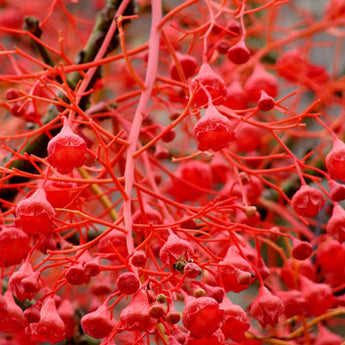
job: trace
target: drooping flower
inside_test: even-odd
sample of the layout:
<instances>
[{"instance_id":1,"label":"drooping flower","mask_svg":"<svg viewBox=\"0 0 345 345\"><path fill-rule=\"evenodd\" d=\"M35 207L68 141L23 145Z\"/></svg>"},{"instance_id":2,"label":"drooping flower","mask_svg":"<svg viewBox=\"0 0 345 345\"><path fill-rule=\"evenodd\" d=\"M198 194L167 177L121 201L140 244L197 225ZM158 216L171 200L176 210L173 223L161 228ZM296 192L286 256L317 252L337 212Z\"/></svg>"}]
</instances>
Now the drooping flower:
<instances>
[{"instance_id":1,"label":"drooping flower","mask_svg":"<svg viewBox=\"0 0 345 345\"><path fill-rule=\"evenodd\" d=\"M248 98L241 84L238 80L234 80L227 89L227 93L225 98L224 105L229 108L239 110L248 108Z\"/></svg>"},{"instance_id":2,"label":"drooping flower","mask_svg":"<svg viewBox=\"0 0 345 345\"><path fill-rule=\"evenodd\" d=\"M195 58L189 55L185 54L176 53L176 56L182 69L185 78L187 79L194 75L196 71L197 66L197 62ZM176 65L174 61L170 66L170 75L172 79L177 80L182 80L180 76Z\"/></svg>"},{"instance_id":3,"label":"drooping flower","mask_svg":"<svg viewBox=\"0 0 345 345\"><path fill-rule=\"evenodd\" d=\"M214 299L218 302L216 303L220 303L222 302L225 295L225 291L222 287L216 286L212 286L208 284L200 282L201 281L196 281L195 284L201 287L205 292L207 297L215 298Z\"/></svg>"},{"instance_id":4,"label":"drooping flower","mask_svg":"<svg viewBox=\"0 0 345 345\"><path fill-rule=\"evenodd\" d=\"M171 178L167 187L167 192L175 198L178 202L191 201L195 200L203 194L202 190L195 188L185 182L193 184L193 185L202 187L204 189L210 189L212 184L212 174L211 167L206 163L199 161L193 161L181 164L175 172L175 176L179 179Z\"/></svg>"},{"instance_id":5,"label":"drooping flower","mask_svg":"<svg viewBox=\"0 0 345 345\"><path fill-rule=\"evenodd\" d=\"M73 132L66 120L63 122L65 122L59 134L58 134L49 141L47 149L49 155L48 160L51 165L57 169L60 173L65 174L69 173L76 167L80 167L84 164L86 159L87 147L86 143L83 138Z\"/></svg>"},{"instance_id":6,"label":"drooping flower","mask_svg":"<svg viewBox=\"0 0 345 345\"><path fill-rule=\"evenodd\" d=\"M119 254L123 257L127 257L128 253L127 245L126 241L126 237L124 233L118 230L114 229L101 239L98 243L98 251L99 253L110 254L106 257L114 261L117 257L114 251L114 247L115 247Z\"/></svg>"},{"instance_id":7,"label":"drooping flower","mask_svg":"<svg viewBox=\"0 0 345 345\"><path fill-rule=\"evenodd\" d=\"M321 324L323 323L318 323L318 332L316 340L314 344L315 345L339 345L343 344L344 338L336 334L329 331L326 327Z\"/></svg>"},{"instance_id":8,"label":"drooping flower","mask_svg":"<svg viewBox=\"0 0 345 345\"><path fill-rule=\"evenodd\" d=\"M278 322L279 316L283 313L284 307L283 303L279 297L273 295L265 286L260 287L258 295L251 306L250 311L253 317L255 317L260 323L263 328L266 328L267 325L274 326Z\"/></svg>"},{"instance_id":9,"label":"drooping flower","mask_svg":"<svg viewBox=\"0 0 345 345\"><path fill-rule=\"evenodd\" d=\"M222 78L213 71L209 64L204 63L201 67L197 75L192 79L191 85L193 89L199 86L194 97L194 101L198 107L208 105L208 99L207 95L203 89L204 87L210 95L212 100L213 104L222 104L227 93L227 90L224 82Z\"/></svg>"},{"instance_id":10,"label":"drooping flower","mask_svg":"<svg viewBox=\"0 0 345 345\"><path fill-rule=\"evenodd\" d=\"M146 202L145 202L143 206L143 213L141 209L139 209L134 213L132 218L133 220L134 225L133 226L133 230L136 234L140 236L144 236L145 234L145 228L141 227L134 224L161 224L162 222L162 215L159 211L154 209Z\"/></svg>"},{"instance_id":11,"label":"drooping flower","mask_svg":"<svg viewBox=\"0 0 345 345\"><path fill-rule=\"evenodd\" d=\"M265 112L273 109L275 105L275 101L273 97L270 96L263 90L262 89L260 97L258 101L258 109Z\"/></svg>"},{"instance_id":12,"label":"drooping flower","mask_svg":"<svg viewBox=\"0 0 345 345\"><path fill-rule=\"evenodd\" d=\"M254 283L254 275L250 263L242 257L238 251L235 246L230 246L223 260L219 262L220 268L220 272L224 286L225 291L227 292L231 291L238 292L248 288L248 284Z\"/></svg>"},{"instance_id":13,"label":"drooping flower","mask_svg":"<svg viewBox=\"0 0 345 345\"><path fill-rule=\"evenodd\" d=\"M20 268L17 272L16 272L10 277L8 286L10 291L12 291L16 298L23 302L26 299L31 300L39 291L41 287L40 276L38 272L34 272L31 263L25 262Z\"/></svg>"},{"instance_id":14,"label":"drooping flower","mask_svg":"<svg viewBox=\"0 0 345 345\"><path fill-rule=\"evenodd\" d=\"M174 234L170 234L167 241L162 247L159 254L161 261L168 265L172 265L181 258L187 261L193 258L194 254L193 248L189 242L180 238Z\"/></svg>"},{"instance_id":15,"label":"drooping flower","mask_svg":"<svg viewBox=\"0 0 345 345\"><path fill-rule=\"evenodd\" d=\"M43 303L40 313L40 320L36 323L30 323L25 332L30 336L32 340L43 342L49 341L52 344L62 341L65 337L65 326L63 321L59 315L56 308L54 298L48 297Z\"/></svg>"},{"instance_id":16,"label":"drooping flower","mask_svg":"<svg viewBox=\"0 0 345 345\"><path fill-rule=\"evenodd\" d=\"M250 52L247 47L244 41L244 39L240 39L236 44L229 48L228 52L227 53L228 59L233 63L237 65L243 64L247 62L249 60L250 56Z\"/></svg>"},{"instance_id":17,"label":"drooping flower","mask_svg":"<svg viewBox=\"0 0 345 345\"><path fill-rule=\"evenodd\" d=\"M149 313L150 307L147 295L145 291L141 289L133 296L131 301L128 306L123 309L120 314L120 319L122 323L124 328L129 331L133 331L138 330L142 331L150 327L151 322L151 318Z\"/></svg>"},{"instance_id":18,"label":"drooping flower","mask_svg":"<svg viewBox=\"0 0 345 345\"><path fill-rule=\"evenodd\" d=\"M196 138L198 142L198 149L202 151L211 150L216 152L224 148L228 147L230 142L234 140L234 136L233 125L230 120L226 117L220 114L216 108L212 105L209 105L204 115L197 122L194 127L193 131Z\"/></svg>"},{"instance_id":19,"label":"drooping flower","mask_svg":"<svg viewBox=\"0 0 345 345\"><path fill-rule=\"evenodd\" d=\"M185 302L185 306L182 315L182 321L184 326L190 331L192 336L196 338L208 337L212 335L220 326L222 320L223 314L219 308L219 304L212 298L208 297L204 297L196 298L188 296Z\"/></svg>"},{"instance_id":20,"label":"drooping flower","mask_svg":"<svg viewBox=\"0 0 345 345\"><path fill-rule=\"evenodd\" d=\"M64 299L60 304L57 309L58 313L60 317L63 321L65 326L66 338L69 339L73 338L73 337L75 330L76 321L74 316L75 312L72 304L70 300L68 299Z\"/></svg>"},{"instance_id":21,"label":"drooping flower","mask_svg":"<svg viewBox=\"0 0 345 345\"><path fill-rule=\"evenodd\" d=\"M271 74L265 70L261 64L257 64L254 69L252 74L247 80L245 84L245 90L251 102L257 102L260 98L262 89L265 93L274 98L278 95L278 84L276 78Z\"/></svg>"},{"instance_id":22,"label":"drooping flower","mask_svg":"<svg viewBox=\"0 0 345 345\"><path fill-rule=\"evenodd\" d=\"M340 180L341 182L345 182L345 176L344 172L345 168L345 145L341 140L337 139L336 139L333 144L333 148L331 150L327 155L325 159L325 164L328 172L331 178L335 180Z\"/></svg>"},{"instance_id":23,"label":"drooping flower","mask_svg":"<svg viewBox=\"0 0 345 345\"><path fill-rule=\"evenodd\" d=\"M38 234L48 232L52 229L52 220L55 215L55 210L47 200L45 192L43 188L39 188L29 197L19 202L16 209L16 224L25 232L29 234Z\"/></svg>"},{"instance_id":24,"label":"drooping flower","mask_svg":"<svg viewBox=\"0 0 345 345\"><path fill-rule=\"evenodd\" d=\"M345 185L340 184L333 180L329 180L328 183L329 181L330 194L332 201L337 202L341 201L345 199Z\"/></svg>"},{"instance_id":25,"label":"drooping flower","mask_svg":"<svg viewBox=\"0 0 345 345\"><path fill-rule=\"evenodd\" d=\"M22 309L17 305L11 292L11 291L7 290L2 298L0 294L0 332L5 333L15 333L24 328L27 322L24 316Z\"/></svg>"},{"instance_id":26,"label":"drooping flower","mask_svg":"<svg viewBox=\"0 0 345 345\"><path fill-rule=\"evenodd\" d=\"M325 198L323 194L317 189L306 185L302 185L299 189L294 195L291 201L292 207L297 214L304 217L308 217L312 218L319 214L325 203Z\"/></svg>"},{"instance_id":27,"label":"drooping flower","mask_svg":"<svg viewBox=\"0 0 345 345\"><path fill-rule=\"evenodd\" d=\"M98 307L95 311L89 313L83 316L81 320L81 325L85 333L91 337L98 339L104 338L108 336L113 329L115 325L113 320L111 319L110 314L106 306L102 304L102 305Z\"/></svg>"},{"instance_id":28,"label":"drooping flower","mask_svg":"<svg viewBox=\"0 0 345 345\"><path fill-rule=\"evenodd\" d=\"M45 183L44 188L48 202L55 208L63 208L72 202L74 198L77 194L77 184L72 182L64 181L55 181L49 180Z\"/></svg>"},{"instance_id":29,"label":"drooping flower","mask_svg":"<svg viewBox=\"0 0 345 345\"><path fill-rule=\"evenodd\" d=\"M339 243L339 241L335 239L331 239L327 238L325 242L319 245L318 249L316 253L316 261L320 268L323 276L325 277L325 282L330 284L332 286L336 286L343 283L345 280L345 269L344 265L339 265L340 262L345 262L345 243Z\"/></svg>"},{"instance_id":30,"label":"drooping flower","mask_svg":"<svg viewBox=\"0 0 345 345\"><path fill-rule=\"evenodd\" d=\"M307 278L303 276L299 276L299 279L301 287L301 292L303 296L307 303L307 311L308 315L315 316L321 315L326 312L328 308L331 308L334 304L335 300L332 291L331 287L327 284L321 283L316 283Z\"/></svg>"},{"instance_id":31,"label":"drooping flower","mask_svg":"<svg viewBox=\"0 0 345 345\"><path fill-rule=\"evenodd\" d=\"M327 224L326 230L329 235L333 236L341 243L345 241L345 211L339 204L335 204L332 214Z\"/></svg>"},{"instance_id":32,"label":"drooping flower","mask_svg":"<svg viewBox=\"0 0 345 345\"><path fill-rule=\"evenodd\" d=\"M29 238L27 234L21 230L14 227L8 227L2 226L2 230L0 232L0 262L5 266L9 266L19 264L26 257L29 252L30 248L29 243Z\"/></svg>"},{"instance_id":33,"label":"drooping flower","mask_svg":"<svg viewBox=\"0 0 345 345\"><path fill-rule=\"evenodd\" d=\"M284 315L288 318L290 318L297 315L303 315L306 311L308 306L306 301L301 292L295 289L290 289L292 290L284 291L279 291L277 292L277 296L281 299L284 305Z\"/></svg>"},{"instance_id":34,"label":"drooping flower","mask_svg":"<svg viewBox=\"0 0 345 345\"><path fill-rule=\"evenodd\" d=\"M226 296L219 307L224 313L224 318L221 327L221 329L226 339L230 339L234 341L241 341L245 339L245 332L249 329L250 325L246 312L238 305L232 303Z\"/></svg>"}]
</instances>

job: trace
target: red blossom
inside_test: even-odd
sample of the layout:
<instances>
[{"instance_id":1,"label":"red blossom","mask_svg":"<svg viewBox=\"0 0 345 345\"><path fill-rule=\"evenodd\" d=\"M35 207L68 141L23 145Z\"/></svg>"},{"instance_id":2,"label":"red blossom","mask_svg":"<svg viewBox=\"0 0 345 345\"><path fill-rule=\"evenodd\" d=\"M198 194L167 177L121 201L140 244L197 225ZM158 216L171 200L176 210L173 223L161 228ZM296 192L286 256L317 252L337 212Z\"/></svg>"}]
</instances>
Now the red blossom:
<instances>
[{"instance_id":1,"label":"red blossom","mask_svg":"<svg viewBox=\"0 0 345 345\"><path fill-rule=\"evenodd\" d=\"M188 297L186 301L185 300L186 305L183 311L182 316L182 321L184 326L190 331L192 336L196 338L210 337L220 326L223 318L223 314L219 308L218 303L213 299L209 297L202 297L198 298Z\"/></svg>"},{"instance_id":2,"label":"red blossom","mask_svg":"<svg viewBox=\"0 0 345 345\"><path fill-rule=\"evenodd\" d=\"M189 242L185 240L180 239L179 237L174 234L170 234L167 241L161 249L159 254L161 261L168 265L172 265L176 263L180 259L188 261L193 258L194 252L193 248Z\"/></svg>"},{"instance_id":3,"label":"red blossom","mask_svg":"<svg viewBox=\"0 0 345 345\"><path fill-rule=\"evenodd\" d=\"M29 335L31 339L42 342L48 341L53 344L62 341L65 337L65 326L63 321L57 312L54 299L50 297L46 299L43 303L40 313L40 320L36 323L30 323L25 332Z\"/></svg>"},{"instance_id":4,"label":"red blossom","mask_svg":"<svg viewBox=\"0 0 345 345\"><path fill-rule=\"evenodd\" d=\"M111 318L106 306L102 305L94 311L83 316L81 320L81 325L85 333L90 336L94 338L99 339L107 337L113 329L115 325L113 320Z\"/></svg>"},{"instance_id":5,"label":"red blossom","mask_svg":"<svg viewBox=\"0 0 345 345\"><path fill-rule=\"evenodd\" d=\"M205 113L201 119L195 124L193 131L196 138L198 142L198 150L205 151L209 149L214 151L218 151L228 146L230 142L234 139L234 135L233 126L230 120L229 120L224 116L219 113L215 107L211 105L207 109Z\"/></svg>"},{"instance_id":6,"label":"red blossom","mask_svg":"<svg viewBox=\"0 0 345 345\"><path fill-rule=\"evenodd\" d=\"M342 342L337 334L344 328L345 236L345 151L343 51L342 46L345 7L342 0L328 0L324 7L309 6L313 1L288 1L102 0L28 1L1 1L0 18L0 173L0 287L0 345L37 345L43 343L92 343L126 345L212 345L262 345L266 342L320 345L338 345ZM328 42L318 42L326 35Z\"/></svg>"},{"instance_id":7,"label":"red blossom","mask_svg":"<svg viewBox=\"0 0 345 345\"><path fill-rule=\"evenodd\" d=\"M251 314L258 320L263 328L266 328L268 324L273 327L277 323L280 316L283 313L284 307L283 303L279 297L275 296L265 287L260 287L258 295L251 306L250 309Z\"/></svg>"}]
</instances>

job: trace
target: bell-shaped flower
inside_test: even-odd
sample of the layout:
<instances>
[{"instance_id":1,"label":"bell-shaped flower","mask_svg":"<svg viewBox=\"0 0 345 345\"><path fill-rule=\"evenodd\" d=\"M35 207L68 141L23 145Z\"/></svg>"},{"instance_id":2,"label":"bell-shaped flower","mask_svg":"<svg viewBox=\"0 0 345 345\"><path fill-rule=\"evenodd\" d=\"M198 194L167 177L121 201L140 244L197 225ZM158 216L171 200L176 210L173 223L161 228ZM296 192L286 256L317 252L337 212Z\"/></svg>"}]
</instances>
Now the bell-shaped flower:
<instances>
[{"instance_id":1,"label":"bell-shaped flower","mask_svg":"<svg viewBox=\"0 0 345 345\"><path fill-rule=\"evenodd\" d=\"M212 298L208 297L204 297L196 298L188 296L185 301L185 306L182 315L182 321L184 326L190 331L192 336L196 338L208 337L212 335L220 326L223 318L223 312L219 308L219 304Z\"/></svg>"},{"instance_id":2,"label":"bell-shaped flower","mask_svg":"<svg viewBox=\"0 0 345 345\"><path fill-rule=\"evenodd\" d=\"M55 214L55 210L48 201L44 189L39 188L31 196L26 199L20 201L17 206L16 211L16 225L24 230L23 231L29 234L35 234L45 233L50 231L52 227L52 221Z\"/></svg>"},{"instance_id":3,"label":"bell-shaped flower","mask_svg":"<svg viewBox=\"0 0 345 345\"><path fill-rule=\"evenodd\" d=\"M145 291L141 289L133 296L131 301L128 306L123 309L120 314L120 319L123 326L127 331L133 331L137 330L143 331L150 327L151 323L151 318L149 314L150 306L147 295Z\"/></svg>"},{"instance_id":4,"label":"bell-shaped flower","mask_svg":"<svg viewBox=\"0 0 345 345\"><path fill-rule=\"evenodd\" d=\"M115 325L113 320L111 319L110 314L106 306L103 304L94 311L89 313L83 316L81 320L81 325L85 333L91 337L98 339L104 338L108 336L113 329Z\"/></svg>"},{"instance_id":5,"label":"bell-shaped flower","mask_svg":"<svg viewBox=\"0 0 345 345\"><path fill-rule=\"evenodd\" d=\"M260 287L258 295L251 306L250 311L253 317L255 317L260 323L264 329L267 325L274 326L278 322L279 316L283 313L284 307L283 303L279 297L273 295L265 286Z\"/></svg>"},{"instance_id":6,"label":"bell-shaped flower","mask_svg":"<svg viewBox=\"0 0 345 345\"><path fill-rule=\"evenodd\" d=\"M17 272L16 272L10 277L8 286L10 291L12 291L16 298L23 302L26 299L30 300L34 297L36 293L38 293L41 287L40 276L38 272L34 272L31 263L25 262L20 268Z\"/></svg>"},{"instance_id":7,"label":"bell-shaped flower","mask_svg":"<svg viewBox=\"0 0 345 345\"><path fill-rule=\"evenodd\" d=\"M170 234L167 241L163 246L160 251L159 255L162 262L168 265L173 265L177 261L181 259L188 261L193 258L194 254L194 250L192 246L188 241L181 239L174 234Z\"/></svg>"},{"instance_id":8,"label":"bell-shaped flower","mask_svg":"<svg viewBox=\"0 0 345 345\"><path fill-rule=\"evenodd\" d=\"M65 337L65 325L63 321L59 315L56 308L54 298L48 297L43 303L40 313L40 318L39 322L35 323L30 323L26 329L26 333L30 336L32 340L42 342L48 341L52 344L62 341Z\"/></svg>"}]
</instances>

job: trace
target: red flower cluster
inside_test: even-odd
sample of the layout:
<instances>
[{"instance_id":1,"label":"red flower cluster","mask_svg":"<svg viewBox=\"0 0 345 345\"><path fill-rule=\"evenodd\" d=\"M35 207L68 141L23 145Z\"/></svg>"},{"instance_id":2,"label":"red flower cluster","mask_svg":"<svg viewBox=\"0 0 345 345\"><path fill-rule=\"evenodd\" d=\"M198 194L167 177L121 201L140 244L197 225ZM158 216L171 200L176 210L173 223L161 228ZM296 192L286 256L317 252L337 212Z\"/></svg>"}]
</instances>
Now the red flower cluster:
<instances>
[{"instance_id":1,"label":"red flower cluster","mask_svg":"<svg viewBox=\"0 0 345 345\"><path fill-rule=\"evenodd\" d=\"M123 345L264 345L341 345L345 319L345 198L344 53L342 47L345 6L341 0L325 0L323 9L309 1L213 0L96 0L92 1L70 0L1 1L0 18L0 257L0 345L78 344Z\"/></svg>"}]
</instances>

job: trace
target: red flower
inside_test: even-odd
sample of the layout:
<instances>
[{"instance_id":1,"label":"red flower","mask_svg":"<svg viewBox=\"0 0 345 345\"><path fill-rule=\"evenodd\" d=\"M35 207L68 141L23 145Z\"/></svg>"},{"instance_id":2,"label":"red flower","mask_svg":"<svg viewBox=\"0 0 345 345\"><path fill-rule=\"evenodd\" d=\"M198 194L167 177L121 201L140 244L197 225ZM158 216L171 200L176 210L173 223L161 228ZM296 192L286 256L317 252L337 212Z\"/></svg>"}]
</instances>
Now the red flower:
<instances>
[{"instance_id":1,"label":"red flower","mask_svg":"<svg viewBox=\"0 0 345 345\"><path fill-rule=\"evenodd\" d=\"M18 306L14 300L12 293L9 290L5 292L4 296L0 296L0 332L5 333L14 333L19 331L23 329L27 322L23 314L22 309Z\"/></svg>"},{"instance_id":2,"label":"red flower","mask_svg":"<svg viewBox=\"0 0 345 345\"><path fill-rule=\"evenodd\" d=\"M316 316L320 315L326 312L328 308L331 308L334 304L335 300L332 291L331 287L327 284L319 283L315 283L304 276L300 276L299 279L300 280L302 296L304 297L307 303L307 311L309 315Z\"/></svg>"},{"instance_id":3,"label":"red flower","mask_svg":"<svg viewBox=\"0 0 345 345\"><path fill-rule=\"evenodd\" d=\"M220 114L216 108L212 105L209 105L205 113L201 119L195 124L193 131L196 138L198 142L198 150L205 151L210 149L216 152L224 148L228 147L230 142L234 140L233 126L230 120L226 117Z\"/></svg>"},{"instance_id":4,"label":"red flower","mask_svg":"<svg viewBox=\"0 0 345 345\"><path fill-rule=\"evenodd\" d=\"M133 294L138 290L140 286L140 282L139 280L134 273L130 272L125 272L121 274L120 274L117 280L117 287L119 291L124 294L129 295Z\"/></svg>"},{"instance_id":5,"label":"red flower","mask_svg":"<svg viewBox=\"0 0 345 345\"><path fill-rule=\"evenodd\" d=\"M43 188L39 188L29 197L19 202L16 209L16 224L23 229L26 233L31 234L39 234L43 232L49 232L52 227L52 220L55 215L55 210L47 200L45 192Z\"/></svg>"},{"instance_id":6,"label":"red flower","mask_svg":"<svg viewBox=\"0 0 345 345\"><path fill-rule=\"evenodd\" d=\"M94 311L83 316L81 320L81 325L85 333L90 336L94 338L99 339L107 337L115 326L113 321L111 318L107 308L105 305L102 305Z\"/></svg>"},{"instance_id":7,"label":"red flower","mask_svg":"<svg viewBox=\"0 0 345 345\"><path fill-rule=\"evenodd\" d=\"M292 290L284 291L279 291L277 292L277 296L283 301L284 307L284 315L288 318L292 317L296 315L303 315L304 313L307 309L307 303L305 299L302 295L300 291L293 289Z\"/></svg>"},{"instance_id":8,"label":"red flower","mask_svg":"<svg viewBox=\"0 0 345 345\"><path fill-rule=\"evenodd\" d=\"M222 78L213 71L209 64L203 64L200 68L198 73L192 80L191 85L193 89L198 86L197 92L195 94L194 101L198 107L204 106L208 104L208 99L207 95L203 89L204 87L210 95L214 104L220 104L224 102L224 98L227 94L227 90L224 82Z\"/></svg>"},{"instance_id":9,"label":"red flower","mask_svg":"<svg viewBox=\"0 0 345 345\"><path fill-rule=\"evenodd\" d=\"M172 265L180 259L187 261L193 258L194 254L193 248L189 242L185 240L181 239L174 234L171 234L168 238L167 242L162 247L159 254L161 261L168 265Z\"/></svg>"},{"instance_id":10,"label":"red flower","mask_svg":"<svg viewBox=\"0 0 345 345\"><path fill-rule=\"evenodd\" d=\"M337 139L336 139L333 144L333 148L331 150L327 155L325 159L325 164L329 174L332 179L336 180L340 180L341 182L345 182L345 176L344 172L345 168L345 145L341 140Z\"/></svg>"},{"instance_id":11,"label":"red flower","mask_svg":"<svg viewBox=\"0 0 345 345\"><path fill-rule=\"evenodd\" d=\"M81 167L84 163L86 159L87 146L83 138L73 132L65 119L65 123L62 128L59 134L58 134L48 142L48 152L49 156L48 159L49 163L57 169L60 173L65 174L71 172L74 167Z\"/></svg>"},{"instance_id":12,"label":"red flower","mask_svg":"<svg viewBox=\"0 0 345 345\"><path fill-rule=\"evenodd\" d=\"M274 326L278 321L279 317L283 312L284 308L283 303L280 298L275 296L265 287L260 287L258 296L254 301L250 309L251 314L258 320L263 328L266 328L267 325Z\"/></svg>"},{"instance_id":13,"label":"red flower","mask_svg":"<svg viewBox=\"0 0 345 345\"><path fill-rule=\"evenodd\" d=\"M219 308L219 304L212 298L208 297L204 297L196 298L188 296L185 301L185 307L182 314L182 321L184 326L190 331L192 336L196 338L209 337L220 327L223 315L223 313Z\"/></svg>"},{"instance_id":14,"label":"red flower","mask_svg":"<svg viewBox=\"0 0 345 345\"><path fill-rule=\"evenodd\" d=\"M234 304L226 297L220 305L220 309L224 311L224 318L222 324L221 329L227 339L231 338L230 339L234 341L241 341L245 339L245 332L249 329L250 325L247 315L243 309L238 305Z\"/></svg>"},{"instance_id":15,"label":"red flower","mask_svg":"<svg viewBox=\"0 0 345 345\"><path fill-rule=\"evenodd\" d=\"M323 207L325 203L325 199L322 193L318 189L311 187L307 185L302 185L299 189L294 195L291 201L292 207L297 214L304 217L315 217L320 212Z\"/></svg>"},{"instance_id":16,"label":"red flower","mask_svg":"<svg viewBox=\"0 0 345 345\"><path fill-rule=\"evenodd\" d=\"M151 318L149 313L150 307L148 300L147 294L144 290L140 290L134 295L133 295L132 299L128 306L123 309L120 314L120 319L122 323L124 328L129 331L133 331L138 330L142 331L147 329L151 324Z\"/></svg>"},{"instance_id":17,"label":"red flower","mask_svg":"<svg viewBox=\"0 0 345 345\"><path fill-rule=\"evenodd\" d=\"M333 209L332 215L329 220L327 224L326 230L329 235L333 236L341 243L345 241L345 211L340 205L336 204Z\"/></svg>"},{"instance_id":18,"label":"red flower","mask_svg":"<svg viewBox=\"0 0 345 345\"><path fill-rule=\"evenodd\" d=\"M38 293L41 287L40 277L38 272L34 272L31 264L26 262L25 261L18 271L13 274L9 280L9 284L8 286L10 291L12 291L16 298L23 302L25 299L32 300L36 293Z\"/></svg>"},{"instance_id":19,"label":"red flower","mask_svg":"<svg viewBox=\"0 0 345 345\"><path fill-rule=\"evenodd\" d=\"M48 341L52 344L62 341L65 337L65 326L63 321L60 317L55 306L55 302L53 298L47 298L44 302L41 309L40 315L40 319L38 323L31 323L25 330L28 335L30 335L31 339L37 341L44 342Z\"/></svg>"},{"instance_id":20,"label":"red flower","mask_svg":"<svg viewBox=\"0 0 345 345\"><path fill-rule=\"evenodd\" d=\"M0 262L5 266L9 266L19 264L27 255L30 249L29 244L29 239L27 234L20 230L14 227L8 227L2 226L2 229L0 233Z\"/></svg>"},{"instance_id":21,"label":"red flower","mask_svg":"<svg viewBox=\"0 0 345 345\"><path fill-rule=\"evenodd\" d=\"M260 99L261 91L265 91L265 93L274 98L278 95L278 86L276 78L271 74L266 71L262 65L257 64L254 69L252 74L247 80L245 86L245 90L251 102L256 102Z\"/></svg>"}]
</instances>

